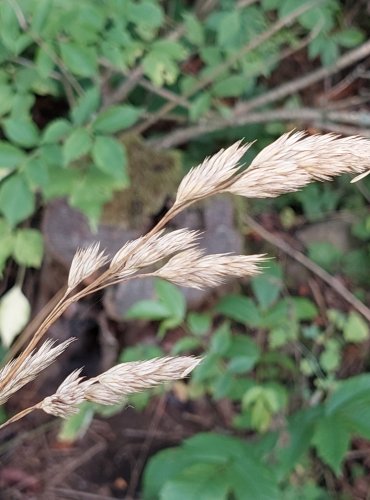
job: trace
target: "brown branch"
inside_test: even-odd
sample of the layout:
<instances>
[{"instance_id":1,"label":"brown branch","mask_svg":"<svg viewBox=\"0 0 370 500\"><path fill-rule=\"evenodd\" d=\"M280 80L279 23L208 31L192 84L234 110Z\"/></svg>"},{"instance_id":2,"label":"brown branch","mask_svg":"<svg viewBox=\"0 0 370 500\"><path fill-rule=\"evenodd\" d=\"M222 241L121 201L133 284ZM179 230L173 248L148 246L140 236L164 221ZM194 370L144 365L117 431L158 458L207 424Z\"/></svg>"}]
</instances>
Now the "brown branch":
<instances>
[{"instance_id":1,"label":"brown branch","mask_svg":"<svg viewBox=\"0 0 370 500\"><path fill-rule=\"evenodd\" d=\"M336 278L332 276L320 266L315 263L301 252L291 247L288 243L278 236L268 231L251 217L247 215L243 218L248 225L248 226L265 240L291 257L312 272L328 285L339 295L345 300L365 318L370 322L370 309L356 297Z\"/></svg>"},{"instance_id":2,"label":"brown branch","mask_svg":"<svg viewBox=\"0 0 370 500\"><path fill-rule=\"evenodd\" d=\"M197 125L182 128L168 134L164 137L150 141L149 142L152 146L158 149L163 148L172 148L189 141L194 138L204 134L213 132L227 128L259 123L270 123L276 121L292 121L296 123L305 124L314 122L318 124L323 128L331 128L335 122L356 125L366 127L370 120L370 113L339 111L311 108L285 109L280 109L251 113L247 113L240 115L234 115L227 119L222 119L201 123ZM350 129L352 134L354 129ZM354 134L358 134L358 129Z\"/></svg>"},{"instance_id":3,"label":"brown branch","mask_svg":"<svg viewBox=\"0 0 370 500\"><path fill-rule=\"evenodd\" d=\"M320 68L302 77L281 85L277 88L272 90L245 103L241 103L235 107L234 112L236 116L243 114L257 108L271 103L296 93L301 90L321 80L326 78L351 65L361 60L370 55L370 40L358 47L346 53L337 60L336 62L329 66Z\"/></svg>"}]
</instances>

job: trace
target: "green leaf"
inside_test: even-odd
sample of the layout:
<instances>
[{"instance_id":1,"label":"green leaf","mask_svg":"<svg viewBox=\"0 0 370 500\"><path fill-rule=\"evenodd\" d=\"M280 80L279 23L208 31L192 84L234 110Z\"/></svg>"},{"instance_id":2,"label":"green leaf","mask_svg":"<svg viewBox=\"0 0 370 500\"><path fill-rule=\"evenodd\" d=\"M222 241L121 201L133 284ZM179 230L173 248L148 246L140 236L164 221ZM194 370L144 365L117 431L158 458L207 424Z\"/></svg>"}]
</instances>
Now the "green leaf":
<instances>
[{"instance_id":1,"label":"green leaf","mask_svg":"<svg viewBox=\"0 0 370 500\"><path fill-rule=\"evenodd\" d=\"M341 353L340 346L339 342L335 339L329 339L325 345L325 350L321 354L319 359L321 367L327 372L334 372L339 368L341 359Z\"/></svg>"},{"instance_id":2,"label":"green leaf","mask_svg":"<svg viewBox=\"0 0 370 500\"><path fill-rule=\"evenodd\" d=\"M231 343L226 353L226 357L233 358L240 355L249 357L256 358L256 361L260 356L260 350L255 341L248 337L247 335L238 334L232 336Z\"/></svg>"},{"instance_id":3,"label":"green leaf","mask_svg":"<svg viewBox=\"0 0 370 500\"><path fill-rule=\"evenodd\" d=\"M195 122L209 110L211 106L212 101L211 100L211 95L207 92L203 92L192 101L190 109L189 114L191 121Z\"/></svg>"},{"instance_id":4,"label":"green leaf","mask_svg":"<svg viewBox=\"0 0 370 500\"><path fill-rule=\"evenodd\" d=\"M259 325L261 319L260 314L254 302L250 299L240 295L228 295L220 300L216 308L216 312L224 315L229 318L241 323L254 327Z\"/></svg>"},{"instance_id":5,"label":"green leaf","mask_svg":"<svg viewBox=\"0 0 370 500\"><path fill-rule=\"evenodd\" d=\"M171 313L174 317L180 320L184 319L186 311L186 301L183 293L173 284L163 280L157 279L155 281L155 290L160 300L166 307Z\"/></svg>"},{"instance_id":6,"label":"green leaf","mask_svg":"<svg viewBox=\"0 0 370 500\"><path fill-rule=\"evenodd\" d=\"M318 422L315 429L312 442L315 446L319 456L325 463L331 467L337 476L340 474L342 461L349 447L350 441L350 433L345 422L343 422L339 416L335 415L322 417Z\"/></svg>"},{"instance_id":7,"label":"green leaf","mask_svg":"<svg viewBox=\"0 0 370 500\"><path fill-rule=\"evenodd\" d=\"M212 94L217 97L237 97L242 95L245 91L249 89L249 84L247 80L244 75L231 75L213 84L212 89Z\"/></svg>"},{"instance_id":8,"label":"green leaf","mask_svg":"<svg viewBox=\"0 0 370 500\"><path fill-rule=\"evenodd\" d=\"M60 428L58 434L57 438L59 442L71 444L80 439L84 436L90 426L94 416L95 409L93 403L88 402L84 402L81 406L78 413L67 418L63 420Z\"/></svg>"},{"instance_id":9,"label":"green leaf","mask_svg":"<svg viewBox=\"0 0 370 500\"><path fill-rule=\"evenodd\" d=\"M41 144L53 143L57 143L67 135L68 135L71 130L71 124L68 120L62 119L57 119L50 123L45 129L42 136Z\"/></svg>"},{"instance_id":10,"label":"green leaf","mask_svg":"<svg viewBox=\"0 0 370 500\"><path fill-rule=\"evenodd\" d=\"M156 86L160 87L166 84L174 84L179 74L179 65L170 57L168 55L157 50L153 50L144 57L142 61L144 72Z\"/></svg>"},{"instance_id":11,"label":"green leaf","mask_svg":"<svg viewBox=\"0 0 370 500\"><path fill-rule=\"evenodd\" d=\"M52 11L52 0L38 0L35 5L33 9L31 26L32 32L36 33L40 33L47 24L49 15Z\"/></svg>"},{"instance_id":12,"label":"green leaf","mask_svg":"<svg viewBox=\"0 0 370 500\"><path fill-rule=\"evenodd\" d=\"M95 140L92 151L92 156L95 164L99 169L115 178L116 179L122 181L127 181L128 179L126 169L127 162L126 151L123 144L122 144L115 138L103 136L98 136Z\"/></svg>"},{"instance_id":13,"label":"green leaf","mask_svg":"<svg viewBox=\"0 0 370 500\"><path fill-rule=\"evenodd\" d=\"M362 31L356 28L349 28L343 30L340 32L335 34L334 37L335 41L345 48L351 48L355 47L361 43L365 39L364 35Z\"/></svg>"},{"instance_id":14,"label":"green leaf","mask_svg":"<svg viewBox=\"0 0 370 500\"><path fill-rule=\"evenodd\" d=\"M326 405L326 410L328 414L331 414L346 406L359 398L370 394L370 374L363 374L352 377L344 381L339 382L336 389L327 400Z\"/></svg>"},{"instance_id":15,"label":"green leaf","mask_svg":"<svg viewBox=\"0 0 370 500\"><path fill-rule=\"evenodd\" d=\"M123 105L121 106L113 106L100 113L93 124L93 129L98 132L106 134L115 133L130 127L136 123L142 112L141 108L128 105Z\"/></svg>"},{"instance_id":16,"label":"green leaf","mask_svg":"<svg viewBox=\"0 0 370 500\"><path fill-rule=\"evenodd\" d=\"M41 264L43 255L43 239L40 231L33 229L19 229L16 233L14 251L14 257L18 264L30 267L39 268Z\"/></svg>"},{"instance_id":17,"label":"green leaf","mask_svg":"<svg viewBox=\"0 0 370 500\"><path fill-rule=\"evenodd\" d=\"M364 319L357 313L352 311L349 315L346 321L343 332L344 337L347 342L360 343L365 341L369 336L369 330L368 325Z\"/></svg>"},{"instance_id":18,"label":"green leaf","mask_svg":"<svg viewBox=\"0 0 370 500\"><path fill-rule=\"evenodd\" d=\"M25 160L26 156L23 151L15 146L4 141L0 141L0 168L9 168L11 169L18 166L22 162Z\"/></svg>"},{"instance_id":19,"label":"green leaf","mask_svg":"<svg viewBox=\"0 0 370 500\"><path fill-rule=\"evenodd\" d=\"M144 0L139 3L135 3L131 2L129 6L127 14L132 22L139 24L139 25L143 23L144 27L156 28L160 27L163 22L164 18L164 14L161 6L152 2L148 0Z\"/></svg>"},{"instance_id":20,"label":"green leaf","mask_svg":"<svg viewBox=\"0 0 370 500\"><path fill-rule=\"evenodd\" d=\"M97 110L99 106L101 97L100 96L100 91L98 87L91 87L81 96L79 98L77 102L71 111L71 118L74 124L80 126L86 123L91 119L92 119L94 114Z\"/></svg>"},{"instance_id":21,"label":"green leaf","mask_svg":"<svg viewBox=\"0 0 370 500\"><path fill-rule=\"evenodd\" d=\"M134 304L126 313L125 317L129 319L136 319L157 320L161 320L166 318L171 317L171 312L166 305L160 302L151 300L143 300Z\"/></svg>"},{"instance_id":22,"label":"green leaf","mask_svg":"<svg viewBox=\"0 0 370 500\"><path fill-rule=\"evenodd\" d=\"M0 276L2 273L4 264L11 255L13 251L14 245L14 235L10 227L4 219L0 218L0 239L1 243L0 248Z\"/></svg>"},{"instance_id":23,"label":"green leaf","mask_svg":"<svg viewBox=\"0 0 370 500\"><path fill-rule=\"evenodd\" d=\"M66 140L63 146L63 150L64 164L67 165L73 161L78 159L85 155L90 151L92 143L91 138L88 132L85 128L77 128L72 132Z\"/></svg>"},{"instance_id":24,"label":"green leaf","mask_svg":"<svg viewBox=\"0 0 370 500\"><path fill-rule=\"evenodd\" d=\"M210 380L214 380L214 379L222 374L219 367L219 355L215 353L208 353L201 363L196 368L193 373L192 380L197 383Z\"/></svg>"},{"instance_id":25,"label":"green leaf","mask_svg":"<svg viewBox=\"0 0 370 500\"><path fill-rule=\"evenodd\" d=\"M288 425L288 438L280 443L276 450L276 456L278 464L278 474L280 481L288 476L292 469L297 466L302 457L308 450L311 443L314 429L316 424L322 418L323 408L320 406L314 407L299 411L289 418Z\"/></svg>"},{"instance_id":26,"label":"green leaf","mask_svg":"<svg viewBox=\"0 0 370 500\"><path fill-rule=\"evenodd\" d=\"M218 29L217 38L218 45L224 46L228 46L233 43L236 34L240 31L241 25L241 17L239 12L236 8L223 15Z\"/></svg>"},{"instance_id":27,"label":"green leaf","mask_svg":"<svg viewBox=\"0 0 370 500\"><path fill-rule=\"evenodd\" d=\"M28 148L32 147L38 144L39 138L39 131L35 124L30 120L26 120L13 118L9 118L3 121L4 132L8 139L9 139L16 144Z\"/></svg>"},{"instance_id":28,"label":"green leaf","mask_svg":"<svg viewBox=\"0 0 370 500\"><path fill-rule=\"evenodd\" d=\"M210 331L212 324L212 320L211 316L207 314L201 313L190 312L187 316L187 320L188 328L190 329L191 333L195 335L200 336L204 335Z\"/></svg>"},{"instance_id":29,"label":"green leaf","mask_svg":"<svg viewBox=\"0 0 370 500\"><path fill-rule=\"evenodd\" d=\"M1 83L0 86L0 116L7 114L12 108L13 102L13 90L11 86L6 84Z\"/></svg>"},{"instance_id":30,"label":"green leaf","mask_svg":"<svg viewBox=\"0 0 370 500\"><path fill-rule=\"evenodd\" d=\"M227 367L228 372L235 374L241 374L250 372L254 367L257 361L259 356L237 356L232 358Z\"/></svg>"},{"instance_id":31,"label":"green leaf","mask_svg":"<svg viewBox=\"0 0 370 500\"><path fill-rule=\"evenodd\" d=\"M53 59L50 54L54 50L49 46L38 47L36 54L35 62L38 72L43 79L46 79L54 69L55 63Z\"/></svg>"},{"instance_id":32,"label":"green leaf","mask_svg":"<svg viewBox=\"0 0 370 500\"><path fill-rule=\"evenodd\" d=\"M215 353L219 355L224 355L230 347L231 341L231 333L230 328L228 323L224 323L213 333L210 344L210 352Z\"/></svg>"},{"instance_id":33,"label":"green leaf","mask_svg":"<svg viewBox=\"0 0 370 500\"><path fill-rule=\"evenodd\" d=\"M282 270L280 266L271 262L269 266L265 271L263 275L255 277L251 280L251 286L254 294L258 302L262 309L267 309L275 303L283 286L282 274Z\"/></svg>"},{"instance_id":34,"label":"green leaf","mask_svg":"<svg viewBox=\"0 0 370 500\"><path fill-rule=\"evenodd\" d=\"M312 320L317 317L318 311L316 307L311 300L303 297L293 297L291 299L295 307L296 316L298 321L305 321Z\"/></svg>"},{"instance_id":35,"label":"green leaf","mask_svg":"<svg viewBox=\"0 0 370 500\"><path fill-rule=\"evenodd\" d=\"M185 26L186 30L186 36L188 40L192 43L197 46L203 45L205 38L204 29L202 24L199 20L194 14L190 13L186 13L183 17L184 17Z\"/></svg>"},{"instance_id":36,"label":"green leaf","mask_svg":"<svg viewBox=\"0 0 370 500\"><path fill-rule=\"evenodd\" d=\"M160 498L165 499L212 499L231 498L267 500L275 500L279 499L277 484L271 469L264 465L261 459L252 448L239 439L212 433L203 433L186 440L181 447L163 451L151 458L144 476L144 499ZM213 484L218 485L214 489Z\"/></svg>"},{"instance_id":37,"label":"green leaf","mask_svg":"<svg viewBox=\"0 0 370 500\"><path fill-rule=\"evenodd\" d=\"M151 457L144 471L144 476L143 481L144 489L143 496L144 500L150 500L159 498L160 491L167 482L183 470L186 466L190 466L193 462L193 457L189 454L185 454L181 448L170 448L159 452Z\"/></svg>"},{"instance_id":38,"label":"green leaf","mask_svg":"<svg viewBox=\"0 0 370 500\"><path fill-rule=\"evenodd\" d=\"M25 219L33 213L35 205L34 195L29 188L23 177L19 175L13 175L3 181L0 186L0 209L4 215L9 224L13 226Z\"/></svg>"},{"instance_id":39,"label":"green leaf","mask_svg":"<svg viewBox=\"0 0 370 500\"><path fill-rule=\"evenodd\" d=\"M193 337L184 337L177 341L173 347L171 351L172 354L175 355L181 354L185 352L191 352L200 347L201 347L202 343L201 343L200 339Z\"/></svg>"},{"instance_id":40,"label":"green leaf","mask_svg":"<svg viewBox=\"0 0 370 500\"><path fill-rule=\"evenodd\" d=\"M218 377L211 383L212 387L212 394L214 399L217 400L224 398L230 398L230 392L233 387L234 379L230 373L224 373Z\"/></svg>"},{"instance_id":41,"label":"green leaf","mask_svg":"<svg viewBox=\"0 0 370 500\"><path fill-rule=\"evenodd\" d=\"M97 72L98 67L97 60L97 53L94 49L72 43L59 43L62 58L66 66L73 74L84 77L93 77Z\"/></svg>"},{"instance_id":42,"label":"green leaf","mask_svg":"<svg viewBox=\"0 0 370 500\"><path fill-rule=\"evenodd\" d=\"M180 499L187 500L219 500L227 500L228 496L229 486L228 478L225 473L225 466L217 464L206 464L199 463L190 466L179 474L173 479L168 482L161 491L161 500L167 500Z\"/></svg>"},{"instance_id":43,"label":"green leaf","mask_svg":"<svg viewBox=\"0 0 370 500\"><path fill-rule=\"evenodd\" d=\"M163 352L160 347L155 345L143 344L139 344L132 347L128 347L124 349L121 353L119 357L119 362L121 363L134 361L147 360L163 356Z\"/></svg>"}]
</instances>

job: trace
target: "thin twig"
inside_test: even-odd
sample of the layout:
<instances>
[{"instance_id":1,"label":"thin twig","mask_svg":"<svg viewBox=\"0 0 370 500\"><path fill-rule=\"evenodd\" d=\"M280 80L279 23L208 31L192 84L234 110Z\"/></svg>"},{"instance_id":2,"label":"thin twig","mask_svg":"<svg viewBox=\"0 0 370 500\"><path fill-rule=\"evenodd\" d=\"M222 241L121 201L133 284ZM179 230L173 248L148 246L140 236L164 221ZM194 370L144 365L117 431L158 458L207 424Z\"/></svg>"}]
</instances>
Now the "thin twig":
<instances>
[{"instance_id":1,"label":"thin twig","mask_svg":"<svg viewBox=\"0 0 370 500\"><path fill-rule=\"evenodd\" d=\"M300 123L309 123L313 120L321 120L324 112L327 119L330 114L321 109L317 110L308 108L303 108L295 110L282 109L256 113L250 113L255 109L294 94L310 85L328 77L370 55L370 40L358 47L348 52L342 56L332 65L319 69L269 91L249 101L237 104L232 110L228 119L213 119L194 126L177 129L165 137L152 141L152 145L157 148L169 148L182 144L195 137L231 126L239 126L254 123L262 123L277 120L296 120ZM365 128L369 122L369 113L353 114L353 123L360 124ZM330 115L333 121L346 115Z\"/></svg>"},{"instance_id":2,"label":"thin twig","mask_svg":"<svg viewBox=\"0 0 370 500\"><path fill-rule=\"evenodd\" d=\"M214 132L225 128L234 127L257 123L271 123L275 121L291 121L297 124L311 124L314 122L320 122L321 126L324 128L334 122L353 124L364 127L370 122L370 113L364 112L355 112L328 110L321 108L305 108L290 109L282 108L252 113L248 112L239 115L234 114L229 118L203 122L197 125L182 128L168 134L162 138L154 139L148 142L156 149L163 149L175 147L203 134ZM351 128L351 135L358 135L358 130ZM365 135L368 134L364 128Z\"/></svg>"},{"instance_id":3,"label":"thin twig","mask_svg":"<svg viewBox=\"0 0 370 500\"><path fill-rule=\"evenodd\" d=\"M304 76L287 83L282 84L277 88L263 94L247 102L241 103L236 106L234 112L236 116L243 114L262 106L266 105L294 94L303 89L338 72L343 69L369 56L370 54L370 40L352 50L347 52L331 65L320 68Z\"/></svg>"},{"instance_id":4,"label":"thin twig","mask_svg":"<svg viewBox=\"0 0 370 500\"><path fill-rule=\"evenodd\" d=\"M13 423L23 418L27 415L34 411L34 410L38 409L37 405L26 408L9 419L1 425L0 424L0 429L1 429L7 426L11 423Z\"/></svg>"},{"instance_id":5,"label":"thin twig","mask_svg":"<svg viewBox=\"0 0 370 500\"><path fill-rule=\"evenodd\" d=\"M255 221L252 217L245 215L244 219L248 226L265 240L285 253L294 259L308 269L331 287L339 295L351 305L355 309L370 322L370 309L356 297L336 278L332 276L320 266L315 263L301 252L295 249L280 237L266 230L262 225Z\"/></svg>"}]
</instances>

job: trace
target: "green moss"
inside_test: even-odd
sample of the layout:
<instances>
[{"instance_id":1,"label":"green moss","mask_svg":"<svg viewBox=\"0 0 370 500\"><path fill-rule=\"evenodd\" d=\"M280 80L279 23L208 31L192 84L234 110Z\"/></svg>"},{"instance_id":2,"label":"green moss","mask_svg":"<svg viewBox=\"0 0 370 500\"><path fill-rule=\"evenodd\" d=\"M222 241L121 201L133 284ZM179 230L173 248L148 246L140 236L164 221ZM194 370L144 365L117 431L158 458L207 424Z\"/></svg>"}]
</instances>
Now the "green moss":
<instances>
[{"instance_id":1,"label":"green moss","mask_svg":"<svg viewBox=\"0 0 370 500\"><path fill-rule=\"evenodd\" d=\"M102 223L128 228L140 228L148 224L152 216L160 212L168 198L174 195L182 175L180 154L175 151L156 151L147 145L140 137L133 135L126 135L121 139L127 150L128 160L128 167L131 184L128 189L116 193L111 201L105 207L102 218Z\"/></svg>"}]
</instances>

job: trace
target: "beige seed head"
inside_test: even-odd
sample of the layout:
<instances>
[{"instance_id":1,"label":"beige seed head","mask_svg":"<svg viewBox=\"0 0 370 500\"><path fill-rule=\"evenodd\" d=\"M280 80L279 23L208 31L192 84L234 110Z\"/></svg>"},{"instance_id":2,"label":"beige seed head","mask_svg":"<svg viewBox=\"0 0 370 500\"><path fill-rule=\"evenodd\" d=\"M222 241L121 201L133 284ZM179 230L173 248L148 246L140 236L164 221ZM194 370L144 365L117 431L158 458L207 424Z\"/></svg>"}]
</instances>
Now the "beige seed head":
<instances>
[{"instance_id":1,"label":"beige seed head","mask_svg":"<svg viewBox=\"0 0 370 500\"><path fill-rule=\"evenodd\" d=\"M159 385L163 383L184 378L200 363L201 359L189 356L182 356L178 357L169 357L157 358L145 361L128 362L119 364L95 378L96 383L88 387L86 393L86 398L97 403L109 405L121 402L125 396L145 390Z\"/></svg>"},{"instance_id":2,"label":"beige seed head","mask_svg":"<svg viewBox=\"0 0 370 500\"><path fill-rule=\"evenodd\" d=\"M126 395L142 391L156 386L163 383L184 378L200 363L201 359L190 356L181 356L179 357L168 357L158 358L146 361L128 362L117 365L97 377L85 380L80 376L81 370L75 371L68 376L53 395L47 397L36 406L47 413L64 418L68 417L78 412L78 405L85 401L91 401L101 404L110 405L122 402Z\"/></svg>"},{"instance_id":3,"label":"beige seed head","mask_svg":"<svg viewBox=\"0 0 370 500\"><path fill-rule=\"evenodd\" d=\"M218 254L208 255L204 255L203 251L196 249L182 252L173 257L161 268L152 275L165 279L180 286L195 288L200 289L217 286L221 284L231 277L239 277L252 276L261 272L259 264L266 260L265 255L252 255L248 256L242 255Z\"/></svg>"},{"instance_id":4,"label":"beige seed head","mask_svg":"<svg viewBox=\"0 0 370 500\"><path fill-rule=\"evenodd\" d=\"M82 368L71 373L58 388L55 394L47 397L37 405L38 407L47 413L64 418L66 418L75 414L79 411L78 405L85 401L85 394L88 383L83 382L83 377L79 377L82 370Z\"/></svg>"},{"instance_id":5,"label":"beige seed head","mask_svg":"<svg viewBox=\"0 0 370 500\"><path fill-rule=\"evenodd\" d=\"M30 355L26 357L24 361L20 366L10 381L0 393L0 405L5 403L12 394L16 392L29 382L36 378L38 374L54 362L54 361L76 338L71 338L64 342L55 346L55 342L51 340L46 340L37 351L33 351ZM14 360L4 366L0 372L0 381L5 377L13 365L14 364Z\"/></svg>"},{"instance_id":6,"label":"beige seed head","mask_svg":"<svg viewBox=\"0 0 370 500\"><path fill-rule=\"evenodd\" d=\"M146 239L142 237L136 240L126 243L116 254L112 260L110 268L115 275L119 277L123 277L136 271L141 268L149 266L170 255L184 249L193 247L196 243L200 235L199 231L193 231L186 229L180 229L164 234L163 230L153 235Z\"/></svg>"},{"instance_id":7,"label":"beige seed head","mask_svg":"<svg viewBox=\"0 0 370 500\"><path fill-rule=\"evenodd\" d=\"M356 136L341 138L333 134L307 136L305 132L286 133L261 151L256 157L246 171L240 174L232 185L226 190L232 193L248 197L262 198L275 197L281 194L298 190L310 182L317 180L322 181L331 179L335 176L345 173L358 173L370 168L370 141Z\"/></svg>"},{"instance_id":8,"label":"beige seed head","mask_svg":"<svg viewBox=\"0 0 370 500\"><path fill-rule=\"evenodd\" d=\"M205 197L214 194L225 186L236 173L240 167L239 162L251 145L252 144L243 144L239 141L228 148L221 150L213 156L207 158L198 166L190 170L188 174L184 177L179 186L175 202L175 206L197 200Z\"/></svg>"},{"instance_id":9,"label":"beige seed head","mask_svg":"<svg viewBox=\"0 0 370 500\"><path fill-rule=\"evenodd\" d=\"M73 258L70 269L68 279L68 292L73 289L86 278L88 277L108 262L108 258L103 251L99 251L100 247L100 243L95 243L85 248L79 249L76 252Z\"/></svg>"}]
</instances>

